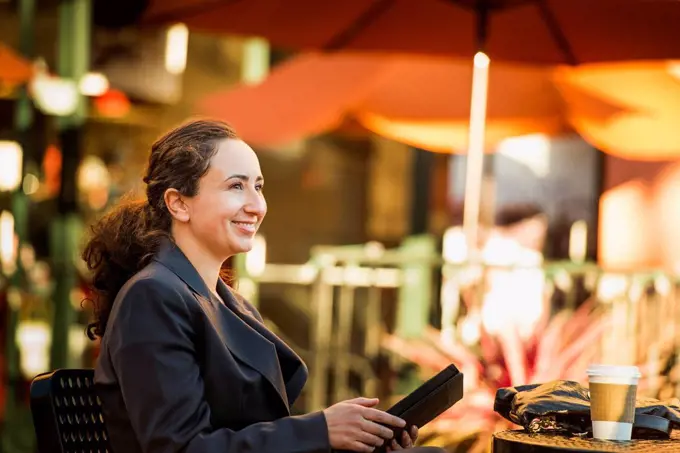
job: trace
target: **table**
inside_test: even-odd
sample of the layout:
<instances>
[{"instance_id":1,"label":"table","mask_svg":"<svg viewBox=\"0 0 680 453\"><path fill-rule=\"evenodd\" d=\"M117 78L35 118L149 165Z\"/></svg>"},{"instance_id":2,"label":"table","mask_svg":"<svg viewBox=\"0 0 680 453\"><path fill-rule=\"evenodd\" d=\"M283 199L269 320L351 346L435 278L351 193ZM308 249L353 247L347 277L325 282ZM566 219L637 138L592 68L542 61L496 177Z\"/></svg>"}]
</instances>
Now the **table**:
<instances>
[{"instance_id":1,"label":"table","mask_svg":"<svg viewBox=\"0 0 680 453\"><path fill-rule=\"evenodd\" d=\"M549 434L531 434L521 430L509 430L493 434L492 453L581 453L604 452L647 453L661 453L680 452L680 433L674 432L669 440L633 440L629 442L606 441L589 438L571 437Z\"/></svg>"}]
</instances>

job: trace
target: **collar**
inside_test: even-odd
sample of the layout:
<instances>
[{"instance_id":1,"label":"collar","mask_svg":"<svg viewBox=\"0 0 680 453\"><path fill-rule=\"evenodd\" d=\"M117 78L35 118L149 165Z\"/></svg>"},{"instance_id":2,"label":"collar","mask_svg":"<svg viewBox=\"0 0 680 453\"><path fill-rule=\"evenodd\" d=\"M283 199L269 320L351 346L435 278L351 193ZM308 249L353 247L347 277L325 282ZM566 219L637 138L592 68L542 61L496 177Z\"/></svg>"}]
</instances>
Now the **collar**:
<instances>
[{"instance_id":1,"label":"collar","mask_svg":"<svg viewBox=\"0 0 680 453\"><path fill-rule=\"evenodd\" d=\"M210 300L214 297L211 291L197 270L177 245L171 239L165 239L162 244L154 259L167 267L183 280L193 291Z\"/></svg>"},{"instance_id":2,"label":"collar","mask_svg":"<svg viewBox=\"0 0 680 453\"><path fill-rule=\"evenodd\" d=\"M289 402L285 385L277 356L275 343L258 332L257 327L251 325L236 313L243 312L239 309L237 300L225 283L220 279L217 284L216 291L223 301L218 300L213 291L211 291L196 269L177 245L170 240L165 240L154 259L168 268L190 287L190 289L207 301L210 306L203 308L210 311L212 318L222 326L218 331L229 350L241 360L262 374L270 383L278 393L286 411L289 412Z\"/></svg>"}]
</instances>

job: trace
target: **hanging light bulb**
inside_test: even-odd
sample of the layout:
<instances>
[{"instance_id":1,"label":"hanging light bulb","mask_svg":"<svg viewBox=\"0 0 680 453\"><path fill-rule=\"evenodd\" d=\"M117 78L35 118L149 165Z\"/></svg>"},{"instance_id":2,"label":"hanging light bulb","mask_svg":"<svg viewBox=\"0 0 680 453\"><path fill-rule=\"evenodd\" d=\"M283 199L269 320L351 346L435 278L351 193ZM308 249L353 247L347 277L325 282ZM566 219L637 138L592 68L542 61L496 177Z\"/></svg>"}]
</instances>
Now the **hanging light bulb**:
<instances>
[{"instance_id":1,"label":"hanging light bulb","mask_svg":"<svg viewBox=\"0 0 680 453\"><path fill-rule=\"evenodd\" d=\"M49 366L49 358L51 342L51 327L46 321L24 321L19 324L16 333L16 341L20 350L20 368L24 377L31 379L37 375L48 370Z\"/></svg>"},{"instance_id":2,"label":"hanging light bulb","mask_svg":"<svg viewBox=\"0 0 680 453\"><path fill-rule=\"evenodd\" d=\"M52 76L48 73L46 64L40 60L36 65L36 70L35 75L30 84L30 88L35 104L43 113L56 116L67 116L73 114L77 109L79 97L78 87L75 81Z\"/></svg>"},{"instance_id":3,"label":"hanging light bulb","mask_svg":"<svg viewBox=\"0 0 680 453\"><path fill-rule=\"evenodd\" d=\"M178 75L183 73L186 67L189 30L186 25L179 23L168 28L166 38L165 61L165 67L168 72L172 74Z\"/></svg>"},{"instance_id":4,"label":"hanging light bulb","mask_svg":"<svg viewBox=\"0 0 680 453\"><path fill-rule=\"evenodd\" d=\"M0 191L12 191L18 188L21 183L22 175L22 158L23 154L21 146L17 142L11 141L0 141Z\"/></svg>"},{"instance_id":5,"label":"hanging light bulb","mask_svg":"<svg viewBox=\"0 0 680 453\"><path fill-rule=\"evenodd\" d=\"M0 262L4 275L12 275L16 269L17 248L17 244L14 226L14 218L11 212L4 210L0 213Z\"/></svg>"},{"instance_id":6,"label":"hanging light bulb","mask_svg":"<svg viewBox=\"0 0 680 453\"><path fill-rule=\"evenodd\" d=\"M94 97L100 96L107 92L109 88L109 82L107 77L101 73L89 72L80 79L79 86L79 90L82 95Z\"/></svg>"}]
</instances>

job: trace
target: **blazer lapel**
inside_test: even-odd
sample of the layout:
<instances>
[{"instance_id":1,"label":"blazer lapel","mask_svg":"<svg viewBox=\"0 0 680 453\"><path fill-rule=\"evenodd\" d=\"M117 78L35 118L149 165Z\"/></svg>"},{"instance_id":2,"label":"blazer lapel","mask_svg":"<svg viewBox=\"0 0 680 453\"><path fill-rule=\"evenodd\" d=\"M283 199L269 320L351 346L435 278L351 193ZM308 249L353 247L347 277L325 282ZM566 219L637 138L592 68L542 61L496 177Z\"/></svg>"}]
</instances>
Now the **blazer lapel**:
<instances>
[{"instance_id":1,"label":"blazer lapel","mask_svg":"<svg viewBox=\"0 0 680 453\"><path fill-rule=\"evenodd\" d=\"M289 407L297 400L307 381L308 374L307 367L300 357L282 340L278 337L253 315L248 307L244 307L243 302L239 300L239 297L221 280L217 282L217 292L225 303L241 320L247 324L260 335L268 340L276 349L276 354L279 361L279 367L276 371L280 371L283 378L283 384Z\"/></svg>"},{"instance_id":2,"label":"blazer lapel","mask_svg":"<svg viewBox=\"0 0 680 453\"><path fill-rule=\"evenodd\" d=\"M176 245L169 243L162 247L155 259L178 275L197 295L202 306L217 328L219 334L227 348L241 361L257 371L273 386L284 405L287 412L289 412L289 402L276 350L275 345L238 316L234 311L236 302L227 288L221 289L219 284L217 290L225 303L221 303L210 290L191 263Z\"/></svg>"},{"instance_id":3,"label":"blazer lapel","mask_svg":"<svg viewBox=\"0 0 680 453\"><path fill-rule=\"evenodd\" d=\"M288 398L288 404L290 407L299 396L306 382L308 375L308 371L306 366L300 357L283 341L275 334L271 331L251 313L249 308L243 306L243 303L224 282L220 280L217 285L217 292L225 303L239 318L272 344L274 345L279 362L279 369L282 373L284 388Z\"/></svg>"},{"instance_id":4,"label":"blazer lapel","mask_svg":"<svg viewBox=\"0 0 680 453\"><path fill-rule=\"evenodd\" d=\"M222 314L221 318L224 327L221 332L228 347L237 358L261 373L275 389L284 403L288 411L289 409L288 398L275 345L255 330L235 313L232 308L225 305L228 300L223 300L225 304L216 300L213 295L213 300Z\"/></svg>"}]
</instances>

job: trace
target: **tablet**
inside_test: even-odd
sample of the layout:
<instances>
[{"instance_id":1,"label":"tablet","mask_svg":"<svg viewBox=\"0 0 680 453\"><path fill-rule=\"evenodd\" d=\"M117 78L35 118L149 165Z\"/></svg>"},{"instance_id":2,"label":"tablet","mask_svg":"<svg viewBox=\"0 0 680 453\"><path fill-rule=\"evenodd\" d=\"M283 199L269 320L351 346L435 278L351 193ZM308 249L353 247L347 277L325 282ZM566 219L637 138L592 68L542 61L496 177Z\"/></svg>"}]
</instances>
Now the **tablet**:
<instances>
[{"instance_id":1,"label":"tablet","mask_svg":"<svg viewBox=\"0 0 680 453\"><path fill-rule=\"evenodd\" d=\"M451 364L387 410L386 412L406 420L406 429L414 425L419 428L427 424L463 398L463 375L455 365ZM394 438L401 442L403 429L386 426L394 431ZM373 453L381 453L386 451L387 443L375 449ZM350 453L345 451L333 450L334 453Z\"/></svg>"},{"instance_id":2,"label":"tablet","mask_svg":"<svg viewBox=\"0 0 680 453\"><path fill-rule=\"evenodd\" d=\"M463 395L463 375L455 365L451 364L386 411L405 420L409 427L414 425L420 428L428 423L462 399Z\"/></svg>"}]
</instances>

